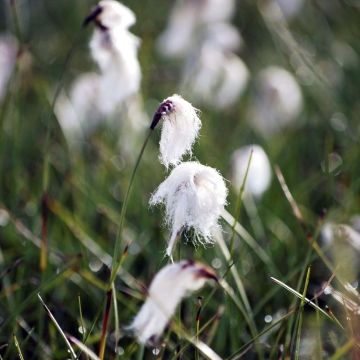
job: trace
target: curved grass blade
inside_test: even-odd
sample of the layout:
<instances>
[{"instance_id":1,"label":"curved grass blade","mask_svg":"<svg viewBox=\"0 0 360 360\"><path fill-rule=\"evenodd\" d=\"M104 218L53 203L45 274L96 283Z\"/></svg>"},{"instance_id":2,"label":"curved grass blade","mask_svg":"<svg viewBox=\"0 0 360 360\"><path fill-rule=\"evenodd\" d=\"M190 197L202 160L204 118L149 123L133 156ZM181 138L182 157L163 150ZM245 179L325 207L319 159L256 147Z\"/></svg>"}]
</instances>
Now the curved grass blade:
<instances>
[{"instance_id":1,"label":"curved grass blade","mask_svg":"<svg viewBox=\"0 0 360 360\"><path fill-rule=\"evenodd\" d=\"M273 277L270 277L274 282L281 286L288 291L302 300L308 305L309 305L320 312L321 313L326 317L337 324L343 329L344 329L342 325L335 319L332 317L325 311L309 299L305 297L301 294L284 283L277 279Z\"/></svg>"},{"instance_id":2,"label":"curved grass blade","mask_svg":"<svg viewBox=\"0 0 360 360\"><path fill-rule=\"evenodd\" d=\"M76 360L77 358L77 356L68 339L50 310L45 303L41 297L39 293L37 295L39 299L39 300L45 309L48 315L53 322L55 326L64 340L68 348L70 354L73 359Z\"/></svg>"},{"instance_id":3,"label":"curved grass blade","mask_svg":"<svg viewBox=\"0 0 360 360\"><path fill-rule=\"evenodd\" d=\"M68 335L69 340L74 344L84 353L91 359L94 360L100 360L100 358L90 349L84 344L76 338L70 335Z\"/></svg>"}]
</instances>

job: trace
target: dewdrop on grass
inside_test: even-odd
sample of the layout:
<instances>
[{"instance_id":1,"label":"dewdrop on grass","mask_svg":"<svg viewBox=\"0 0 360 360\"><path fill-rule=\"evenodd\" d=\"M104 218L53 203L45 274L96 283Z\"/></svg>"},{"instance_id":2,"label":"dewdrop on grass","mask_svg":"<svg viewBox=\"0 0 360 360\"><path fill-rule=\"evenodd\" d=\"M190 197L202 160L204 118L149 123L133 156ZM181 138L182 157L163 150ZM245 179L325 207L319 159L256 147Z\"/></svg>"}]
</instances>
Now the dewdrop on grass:
<instances>
[{"instance_id":1,"label":"dewdrop on grass","mask_svg":"<svg viewBox=\"0 0 360 360\"><path fill-rule=\"evenodd\" d=\"M226 204L227 190L224 180L217 170L201 164L197 162L184 162L174 168L168 178L163 181L150 199L150 205L165 204L165 214L166 223L171 226L171 235L166 252L167 256L171 256L177 236L183 230L193 229L195 233L194 243L199 242L206 245L213 243L212 236L212 232L218 225L218 219Z\"/></svg>"},{"instance_id":2,"label":"dewdrop on grass","mask_svg":"<svg viewBox=\"0 0 360 360\"><path fill-rule=\"evenodd\" d=\"M257 145L250 145L239 148L232 154L232 184L236 192L239 191L244 181L251 154L251 159L244 188L245 190L245 194L248 193L258 198L262 196L265 191L269 188L272 176L270 162L265 152L261 146Z\"/></svg>"},{"instance_id":3,"label":"dewdrop on grass","mask_svg":"<svg viewBox=\"0 0 360 360\"><path fill-rule=\"evenodd\" d=\"M201 126L201 122L198 116L198 110L193 107L190 103L185 100L179 95L175 94L162 102L156 112L151 125L151 129L154 129L158 122L162 119L162 126L160 142L160 154L159 158L161 163L167 168L171 165L178 165L185 154L191 154L192 146L198 136Z\"/></svg>"},{"instance_id":4,"label":"dewdrop on grass","mask_svg":"<svg viewBox=\"0 0 360 360\"><path fill-rule=\"evenodd\" d=\"M148 290L148 295L145 302L131 324L128 329L132 331L140 343L150 345L155 345L168 323L171 317L174 315L176 308L180 301L190 293L200 289L204 285L207 280L211 280L219 281L214 271L206 265L188 260L185 260L180 262L171 264L166 266L159 271L154 278Z\"/></svg>"}]
</instances>

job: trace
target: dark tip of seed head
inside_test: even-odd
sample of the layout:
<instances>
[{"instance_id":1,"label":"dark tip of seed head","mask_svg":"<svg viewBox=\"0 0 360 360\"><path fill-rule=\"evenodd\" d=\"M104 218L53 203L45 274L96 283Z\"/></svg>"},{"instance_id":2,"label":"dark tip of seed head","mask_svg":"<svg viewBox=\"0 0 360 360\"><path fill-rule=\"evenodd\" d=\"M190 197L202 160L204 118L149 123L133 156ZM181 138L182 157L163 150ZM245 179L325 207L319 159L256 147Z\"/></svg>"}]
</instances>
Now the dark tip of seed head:
<instances>
[{"instance_id":1,"label":"dark tip of seed head","mask_svg":"<svg viewBox=\"0 0 360 360\"><path fill-rule=\"evenodd\" d=\"M213 270L209 268L203 268L199 269L197 274L198 274L199 277L214 280L216 282L220 281L219 280L217 276Z\"/></svg>"},{"instance_id":2,"label":"dark tip of seed head","mask_svg":"<svg viewBox=\"0 0 360 360\"><path fill-rule=\"evenodd\" d=\"M181 268L184 269L188 268L189 267L194 265L196 263L192 260L185 260L185 262L184 260Z\"/></svg>"},{"instance_id":3,"label":"dark tip of seed head","mask_svg":"<svg viewBox=\"0 0 360 360\"><path fill-rule=\"evenodd\" d=\"M103 10L104 9L100 6L98 5L94 7L91 12L85 19L83 23L83 25L84 27L88 25L90 22L95 21L98 16Z\"/></svg>"},{"instance_id":4,"label":"dark tip of seed head","mask_svg":"<svg viewBox=\"0 0 360 360\"><path fill-rule=\"evenodd\" d=\"M152 122L150 126L150 129L153 130L156 126L163 116L167 115L173 111L174 109L174 105L172 101L170 100L165 100L165 101L161 103L154 115Z\"/></svg>"}]
</instances>

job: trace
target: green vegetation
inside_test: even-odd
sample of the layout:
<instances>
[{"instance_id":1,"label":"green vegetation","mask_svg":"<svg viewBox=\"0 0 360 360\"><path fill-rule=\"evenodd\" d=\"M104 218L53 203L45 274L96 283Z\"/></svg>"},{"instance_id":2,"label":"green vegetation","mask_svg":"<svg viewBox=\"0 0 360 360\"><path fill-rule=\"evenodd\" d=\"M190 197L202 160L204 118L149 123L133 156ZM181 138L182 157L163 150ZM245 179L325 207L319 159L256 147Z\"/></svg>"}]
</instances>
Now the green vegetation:
<instances>
[{"instance_id":1,"label":"green vegetation","mask_svg":"<svg viewBox=\"0 0 360 360\"><path fill-rule=\"evenodd\" d=\"M218 285L205 287L182 302L179 312L171 321L158 347L143 347L125 330L143 303L150 280L169 261L164 255L169 233L164 223L164 209L148 207L149 197L168 174L158 160L159 128L149 138L129 193L126 213L122 211L133 170L148 130L144 128L135 135L123 126L121 116L112 118L112 126L104 121L76 150L68 145L54 111L54 103L62 91L69 88L76 76L96 69L87 48L93 27L83 28L82 23L95 1L3 0L0 5L0 31L14 34L19 44L17 60L0 107L0 359L97 359L103 350L105 359L212 359L211 349L224 359L348 359L360 356L359 324L360 296L356 294L360 270L359 251L347 232L341 231L330 241L324 241L322 230L326 223L346 224L359 231L360 197L359 95L360 81L359 3L355 1L306 1L300 13L288 22L277 22L264 12L263 1L239 1L232 23L241 31L245 46L238 52L249 68L250 78L246 91L235 105L219 110L190 98L179 90L183 61L162 58L156 50L156 40L167 24L172 2L163 0L129 0L122 2L134 11L138 19L131 31L141 38L139 56L142 72L141 98L149 121L163 99L177 92L201 110L202 130L192 152L201 163L218 169L226 179L230 179L231 155L239 147L255 143L261 145L269 156L273 172L271 185L261 198L246 203L228 181L228 211L221 220L222 232L214 245L207 248L192 245L191 233L183 235L173 259L194 259L212 266L222 279ZM271 136L263 136L253 128L248 108L256 95L255 74L269 65L281 66L297 77L303 96L303 109L294 124ZM113 256L119 270L117 274L110 268ZM131 152L124 151L124 141L131 143ZM106 334L103 329L105 315L109 315ZM328 284L339 293L327 291Z\"/></svg>"}]
</instances>

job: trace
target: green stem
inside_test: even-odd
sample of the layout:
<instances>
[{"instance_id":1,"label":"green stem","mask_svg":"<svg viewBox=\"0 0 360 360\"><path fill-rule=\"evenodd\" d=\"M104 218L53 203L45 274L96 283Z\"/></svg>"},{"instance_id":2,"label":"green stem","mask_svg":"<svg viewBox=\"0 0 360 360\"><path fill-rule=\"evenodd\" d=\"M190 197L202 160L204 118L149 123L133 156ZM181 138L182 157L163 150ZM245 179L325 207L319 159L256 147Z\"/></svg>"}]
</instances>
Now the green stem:
<instances>
[{"instance_id":1,"label":"green stem","mask_svg":"<svg viewBox=\"0 0 360 360\"><path fill-rule=\"evenodd\" d=\"M303 320L303 309L305 302L306 293L308 288L310 276L310 268L311 270L310 266L307 271L307 272L304 289L303 292L303 297L301 301L299 312L299 318L297 331L296 348L295 355L295 359L298 360L300 355L301 332Z\"/></svg>"},{"instance_id":2,"label":"green stem","mask_svg":"<svg viewBox=\"0 0 360 360\"><path fill-rule=\"evenodd\" d=\"M230 250L231 258L233 258L234 243L236 231L235 231L237 220L240 216L242 201L243 194L245 189L245 186L249 170L252 157L253 153L253 150L251 150L244 178L242 183L240 187L236 202L236 207L234 217L234 221L231 229L232 233L230 241Z\"/></svg>"},{"instance_id":3,"label":"green stem","mask_svg":"<svg viewBox=\"0 0 360 360\"><path fill-rule=\"evenodd\" d=\"M150 128L146 137L139 154L134 167L130 180L124 199L123 204L121 209L119 225L114 250L112 266L112 270L109 283L109 288L114 281L117 273L121 264L120 252L121 242L122 236L121 236L124 224L125 216L127 208L130 195L134 181L135 176L137 172L140 162L149 139L153 132Z\"/></svg>"}]
</instances>

